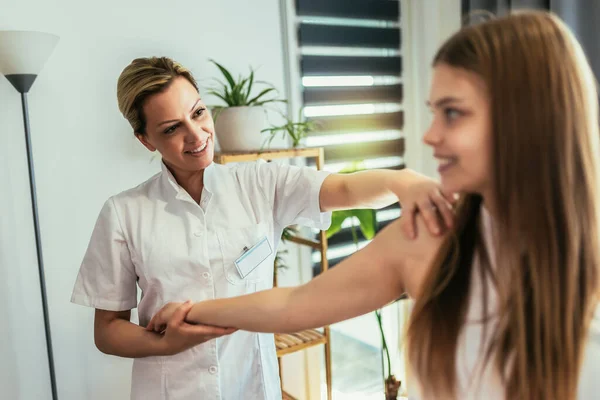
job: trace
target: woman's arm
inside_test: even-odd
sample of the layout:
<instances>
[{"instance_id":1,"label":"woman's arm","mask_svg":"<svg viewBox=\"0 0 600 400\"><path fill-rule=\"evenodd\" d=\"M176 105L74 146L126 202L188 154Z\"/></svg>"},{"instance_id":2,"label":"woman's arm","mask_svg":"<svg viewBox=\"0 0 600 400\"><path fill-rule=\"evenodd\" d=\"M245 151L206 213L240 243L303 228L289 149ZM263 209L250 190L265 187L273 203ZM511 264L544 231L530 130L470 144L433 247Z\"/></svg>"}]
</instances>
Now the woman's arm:
<instances>
[{"instance_id":1,"label":"woman's arm","mask_svg":"<svg viewBox=\"0 0 600 400\"><path fill-rule=\"evenodd\" d=\"M199 325L191 325L184 322L185 317L192 305L190 304L182 305L175 310L170 320L166 325L166 332L162 335L148 331L141 327L130 322L131 310L118 312L96 309L94 325L94 337L97 348L103 353L122 357L135 358L163 355L172 355L217 337L231 333L235 330Z\"/></svg>"},{"instance_id":2,"label":"woman's arm","mask_svg":"<svg viewBox=\"0 0 600 400\"><path fill-rule=\"evenodd\" d=\"M439 215L443 218L443 222L447 227L451 227L453 222L452 204L457 200L454 195L442 192L438 182L409 169L393 170L374 169L347 174L331 174L323 182L319 196L321 211L328 211L346 209L369 208L379 209L399 201L406 216L403 229L410 237L414 237L414 220L418 210L423 217L430 232L437 234L444 229L440 226Z\"/></svg>"},{"instance_id":3,"label":"woman's arm","mask_svg":"<svg viewBox=\"0 0 600 400\"><path fill-rule=\"evenodd\" d=\"M371 243L330 270L302 286L291 288L278 288L240 297L212 300L195 304L185 318L188 322L219 326L229 326L244 330L262 332L291 332L322 326L361 315L381 307L397 298L406 291L411 295L416 295L428 269L429 264L443 238L431 236L424 231L416 240L406 240L401 232L399 221L395 221L379 233ZM147 329L161 331L177 303L164 308L154 316ZM426 230L423 221L419 218L419 229Z\"/></svg>"}]
</instances>

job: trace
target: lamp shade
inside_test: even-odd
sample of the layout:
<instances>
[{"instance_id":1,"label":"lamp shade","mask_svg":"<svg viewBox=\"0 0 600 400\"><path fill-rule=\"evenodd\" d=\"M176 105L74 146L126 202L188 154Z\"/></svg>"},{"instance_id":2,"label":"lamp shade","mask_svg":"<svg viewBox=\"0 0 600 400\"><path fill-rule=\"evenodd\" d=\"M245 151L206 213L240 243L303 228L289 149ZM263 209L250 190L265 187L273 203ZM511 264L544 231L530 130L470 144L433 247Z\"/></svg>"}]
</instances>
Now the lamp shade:
<instances>
[{"instance_id":1,"label":"lamp shade","mask_svg":"<svg viewBox=\"0 0 600 400\"><path fill-rule=\"evenodd\" d=\"M52 34L32 31L0 31L0 73L4 74L17 90L23 93L28 91L54 49L60 37Z\"/></svg>"}]
</instances>

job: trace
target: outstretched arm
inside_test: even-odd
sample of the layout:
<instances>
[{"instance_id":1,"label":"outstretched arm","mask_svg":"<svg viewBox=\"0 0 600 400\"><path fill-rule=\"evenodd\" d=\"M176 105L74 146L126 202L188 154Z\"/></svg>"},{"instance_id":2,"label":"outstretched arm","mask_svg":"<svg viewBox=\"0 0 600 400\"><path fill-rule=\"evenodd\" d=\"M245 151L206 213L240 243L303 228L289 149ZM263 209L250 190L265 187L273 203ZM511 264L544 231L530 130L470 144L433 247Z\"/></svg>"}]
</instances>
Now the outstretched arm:
<instances>
[{"instance_id":1,"label":"outstretched arm","mask_svg":"<svg viewBox=\"0 0 600 400\"><path fill-rule=\"evenodd\" d=\"M433 237L426 233L423 221L419 218L418 228L421 233L416 241L405 239L398 220L390 224L368 245L330 270L304 285L291 288L277 288L245 296L207 301L195 304L187 315L186 322L228 327L259 332L291 332L322 326L361 315L381 307L397 298L406 291L413 295L417 294L432 258L443 238ZM150 322L148 329L160 331L170 316L171 309L177 307L177 303L164 307Z\"/></svg>"}]
</instances>

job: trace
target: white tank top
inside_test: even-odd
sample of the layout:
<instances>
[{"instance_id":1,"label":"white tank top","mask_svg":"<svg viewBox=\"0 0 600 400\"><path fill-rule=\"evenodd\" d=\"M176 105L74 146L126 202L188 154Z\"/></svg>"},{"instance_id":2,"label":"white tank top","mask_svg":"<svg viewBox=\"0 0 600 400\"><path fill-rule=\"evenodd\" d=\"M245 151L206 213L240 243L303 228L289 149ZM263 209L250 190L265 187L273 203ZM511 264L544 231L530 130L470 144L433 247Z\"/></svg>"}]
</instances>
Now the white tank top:
<instances>
[{"instance_id":1,"label":"white tank top","mask_svg":"<svg viewBox=\"0 0 600 400\"><path fill-rule=\"evenodd\" d=\"M506 400L504 390L499 373L495 370L493 361L486 364L484 369L483 363L486 353L481 349L486 349L497 322L493 316L488 320L486 330L482 321L483 298L482 283L479 275L474 273L479 268L473 268L474 274L471 284L471 294L469 302L466 324L458 338L456 363L457 381L457 400ZM593 320L580 374L577 400L600 400L600 305ZM496 259L493 246L491 223L491 215L482 207L482 232L491 263ZM424 399L416 380L409 388L409 400ZM497 299L489 281L488 286L488 309L493 310L497 307ZM474 263L479 262L475 256ZM425 378L422 383L427 384Z\"/></svg>"}]
</instances>

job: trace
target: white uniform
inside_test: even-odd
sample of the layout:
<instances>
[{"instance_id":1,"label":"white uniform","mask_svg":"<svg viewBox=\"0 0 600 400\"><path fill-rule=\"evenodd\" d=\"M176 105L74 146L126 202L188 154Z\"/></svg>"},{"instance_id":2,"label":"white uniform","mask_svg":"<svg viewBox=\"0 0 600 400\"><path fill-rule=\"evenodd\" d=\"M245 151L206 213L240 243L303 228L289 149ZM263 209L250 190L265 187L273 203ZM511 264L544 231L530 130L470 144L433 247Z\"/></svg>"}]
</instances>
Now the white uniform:
<instances>
[{"instance_id":1,"label":"white uniform","mask_svg":"<svg viewBox=\"0 0 600 400\"><path fill-rule=\"evenodd\" d=\"M481 349L482 341L485 349L489 344L492 334L496 328L497 319L493 317L494 311L497 307L497 297L493 288L492 282L488 282L488 307L490 319L486 328L482 322L483 310L482 298L483 294L481 277L474 273L471 283L472 287L468 308L467 320L458 339L456 364L457 378L457 399L464 400L506 400L504 387L500 375L494 367L493 360L483 366L485 354ZM600 398L600 332L600 306L591 327L590 333L584 356L584 360L580 373L577 400L591 400ZM486 209L482 208L482 230L487 251L491 261L496 260L492 237L492 219ZM414 388L414 392L409 395L410 400L424 399L417 384ZM425 377L421 383L426 385L427 381ZM473 262L479 262L476 255Z\"/></svg>"},{"instance_id":2,"label":"white uniform","mask_svg":"<svg viewBox=\"0 0 600 400\"><path fill-rule=\"evenodd\" d=\"M162 171L141 185L112 197L105 203L95 227L73 291L72 302L99 309L121 311L138 307L140 325L145 327L153 315L169 301L203 300L243 295L272 287L274 258L283 228L294 223L326 230L330 223L331 213L320 213L319 192L327 172L273 163L258 162L224 166L212 163L204 172L204 187L199 205L178 184L163 164ZM210 341L173 356L160 356L134 359L131 398L136 400L259 399L281 399L276 352L273 335L239 331L231 335ZM261 262L244 278L233 263L247 249L266 237L273 250L272 254ZM141 301L137 304L136 282L142 291Z\"/></svg>"}]
</instances>

